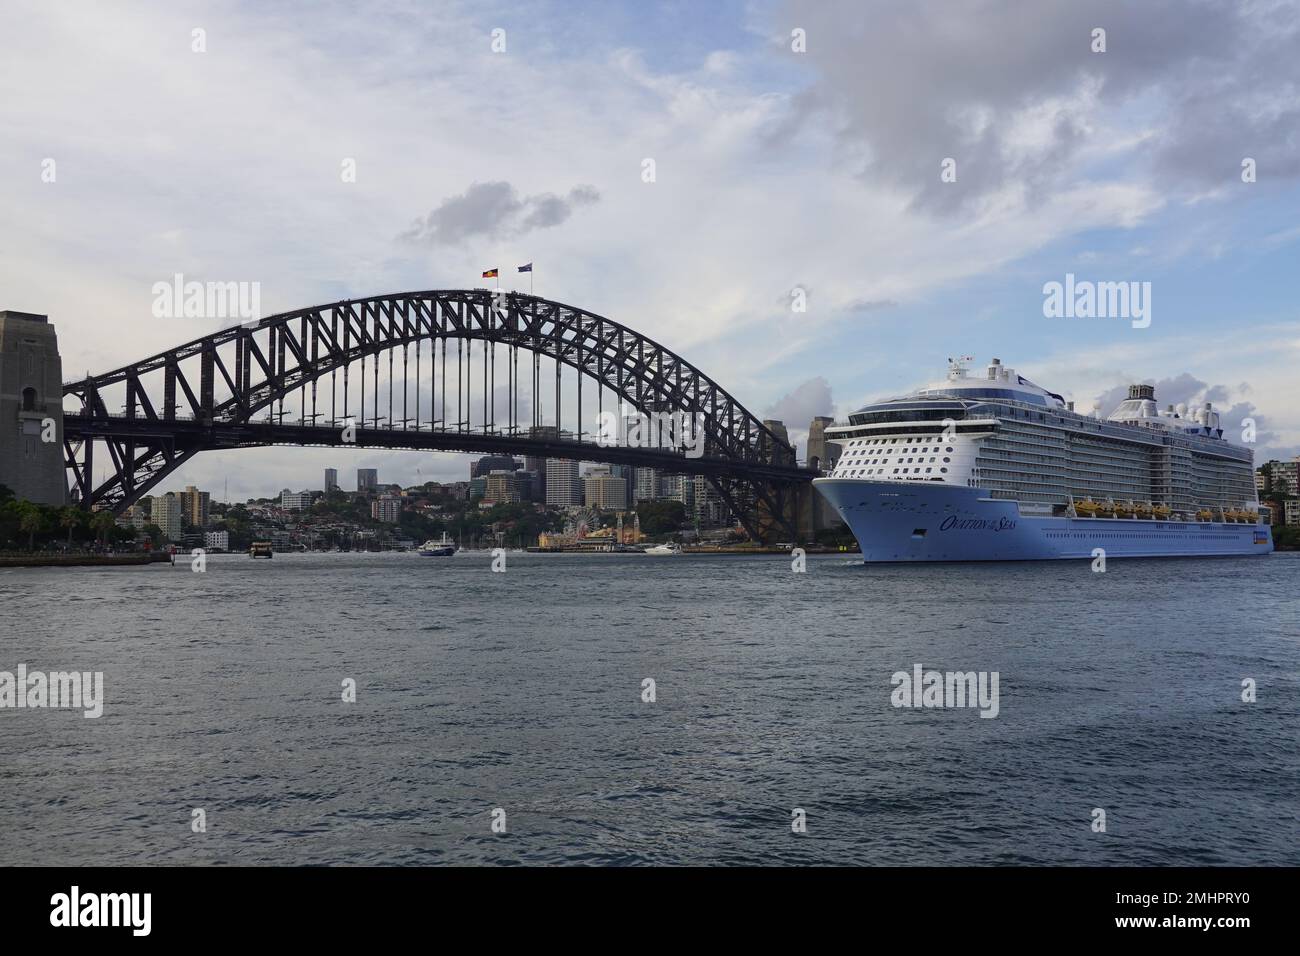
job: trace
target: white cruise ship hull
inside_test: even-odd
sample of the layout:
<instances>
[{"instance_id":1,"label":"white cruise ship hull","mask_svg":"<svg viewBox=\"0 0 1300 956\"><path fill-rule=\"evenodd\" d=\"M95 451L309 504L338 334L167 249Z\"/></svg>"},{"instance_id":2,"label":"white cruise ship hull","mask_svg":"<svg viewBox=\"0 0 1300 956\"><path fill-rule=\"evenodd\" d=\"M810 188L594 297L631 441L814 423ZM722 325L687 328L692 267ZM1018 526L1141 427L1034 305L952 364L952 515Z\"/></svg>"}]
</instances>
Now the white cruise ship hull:
<instances>
[{"instance_id":1,"label":"white cruise ship hull","mask_svg":"<svg viewBox=\"0 0 1300 956\"><path fill-rule=\"evenodd\" d=\"M813 485L839 513L857 539L865 562L952 561L999 561L1092 558L1094 549L1103 548L1107 557L1236 556L1268 554L1274 548L1270 528L1263 524L1112 518L1079 518L1022 514L1016 501L989 498L982 489L929 481L878 481L856 478L818 478Z\"/></svg>"}]
</instances>

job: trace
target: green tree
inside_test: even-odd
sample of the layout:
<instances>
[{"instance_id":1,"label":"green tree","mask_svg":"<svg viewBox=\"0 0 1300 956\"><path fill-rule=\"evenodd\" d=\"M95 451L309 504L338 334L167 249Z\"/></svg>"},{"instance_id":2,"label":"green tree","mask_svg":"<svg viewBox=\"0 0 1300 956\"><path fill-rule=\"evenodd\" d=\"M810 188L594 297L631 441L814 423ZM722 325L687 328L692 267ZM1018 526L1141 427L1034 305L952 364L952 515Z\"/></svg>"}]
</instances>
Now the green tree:
<instances>
[{"instance_id":1,"label":"green tree","mask_svg":"<svg viewBox=\"0 0 1300 956\"><path fill-rule=\"evenodd\" d=\"M71 550L73 532L82 522L82 513L80 509L72 506L66 506L59 509L59 524L67 530L66 546Z\"/></svg>"},{"instance_id":2,"label":"green tree","mask_svg":"<svg viewBox=\"0 0 1300 956\"><path fill-rule=\"evenodd\" d=\"M28 535L28 550L34 550L34 538L36 533L42 530L44 519L41 509L31 502L23 501L18 504L19 516L19 529Z\"/></svg>"},{"instance_id":3,"label":"green tree","mask_svg":"<svg viewBox=\"0 0 1300 956\"><path fill-rule=\"evenodd\" d=\"M642 532L652 536L679 531L686 520L685 509L683 502L672 500L639 501L636 508Z\"/></svg>"},{"instance_id":4,"label":"green tree","mask_svg":"<svg viewBox=\"0 0 1300 956\"><path fill-rule=\"evenodd\" d=\"M97 541L103 544L106 542L111 530L115 527L115 519L111 512L101 510L94 513L91 519L91 528L95 532Z\"/></svg>"}]
</instances>

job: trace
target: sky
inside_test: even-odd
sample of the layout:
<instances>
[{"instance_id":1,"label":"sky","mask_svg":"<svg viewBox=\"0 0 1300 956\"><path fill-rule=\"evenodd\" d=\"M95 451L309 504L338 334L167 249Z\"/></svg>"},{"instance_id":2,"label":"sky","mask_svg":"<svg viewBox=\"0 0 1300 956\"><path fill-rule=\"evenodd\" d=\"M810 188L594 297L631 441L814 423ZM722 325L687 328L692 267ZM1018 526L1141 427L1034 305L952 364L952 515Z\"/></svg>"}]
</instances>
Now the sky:
<instances>
[{"instance_id":1,"label":"sky","mask_svg":"<svg viewBox=\"0 0 1300 956\"><path fill-rule=\"evenodd\" d=\"M1134 382L1155 382L1160 404L1213 400L1232 438L1253 418L1258 461L1300 454L1300 295L1300 2L1175 0L848 2L797 0L739 3L58 3L0 0L6 51L0 70L0 307L48 314L59 335L66 380L118 367L233 323L225 320L153 317L153 284L172 278L260 283L262 314L386 292L479 286L481 270L499 265L506 287L527 289L513 266L534 261L536 293L621 321L683 355L759 416L781 418L799 444L813 415L835 415L942 377L947 357L969 355L978 369L993 356L1088 411ZM383 482L466 479L468 456L365 450L275 448L200 454L156 490L196 485L233 500L322 485L322 469L379 468ZM1150 284L1150 319L1045 316L1045 284L1077 280Z\"/></svg>"}]
</instances>

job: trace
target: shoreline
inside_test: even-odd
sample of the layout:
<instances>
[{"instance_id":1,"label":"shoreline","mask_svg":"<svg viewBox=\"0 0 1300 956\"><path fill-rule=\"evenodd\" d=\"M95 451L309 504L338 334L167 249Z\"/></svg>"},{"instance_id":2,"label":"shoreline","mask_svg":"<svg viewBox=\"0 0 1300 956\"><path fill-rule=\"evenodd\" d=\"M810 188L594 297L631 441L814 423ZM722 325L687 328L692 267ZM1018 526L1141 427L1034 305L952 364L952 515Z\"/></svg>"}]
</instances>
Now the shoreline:
<instances>
[{"instance_id":1,"label":"shoreline","mask_svg":"<svg viewBox=\"0 0 1300 956\"><path fill-rule=\"evenodd\" d=\"M163 552L144 552L136 554L55 554L0 555L0 568L47 567L96 567L145 566L157 563L172 563L171 555Z\"/></svg>"}]
</instances>

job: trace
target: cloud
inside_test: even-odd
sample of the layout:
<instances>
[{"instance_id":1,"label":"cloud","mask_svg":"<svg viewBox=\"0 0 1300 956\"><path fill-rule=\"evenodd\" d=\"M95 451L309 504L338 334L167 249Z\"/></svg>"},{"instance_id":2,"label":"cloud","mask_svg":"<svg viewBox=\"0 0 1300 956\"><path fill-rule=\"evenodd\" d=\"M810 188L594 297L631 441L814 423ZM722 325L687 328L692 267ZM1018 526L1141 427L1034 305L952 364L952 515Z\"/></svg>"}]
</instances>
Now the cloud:
<instances>
[{"instance_id":1,"label":"cloud","mask_svg":"<svg viewBox=\"0 0 1300 956\"><path fill-rule=\"evenodd\" d=\"M533 231L557 226L568 220L576 209L596 203L600 198L599 192L590 185L575 185L564 198L551 192L522 197L508 181L474 183L463 193L448 198L424 217L416 219L410 228L400 235L402 240L433 245L453 246L478 237L493 239L518 237Z\"/></svg>"},{"instance_id":2,"label":"cloud","mask_svg":"<svg viewBox=\"0 0 1300 956\"><path fill-rule=\"evenodd\" d=\"M830 384L822 377L818 376L804 382L769 406L765 414L765 418L780 420L793 430L805 430L814 417L821 415L831 415L834 408Z\"/></svg>"},{"instance_id":3,"label":"cloud","mask_svg":"<svg viewBox=\"0 0 1300 956\"><path fill-rule=\"evenodd\" d=\"M868 313L898 308L898 302L891 299L860 299L849 303L846 307L846 311L853 313Z\"/></svg>"},{"instance_id":4,"label":"cloud","mask_svg":"<svg viewBox=\"0 0 1300 956\"><path fill-rule=\"evenodd\" d=\"M863 182L888 185L927 211L987 210L1015 200L1037 201L1087 168L1119 155L1125 159L1104 169L1108 178L1125 178L1140 168L1165 191L1238 183L1242 157L1251 156L1275 178L1300 175L1300 57L1295 56L1300 10L1294 2L1217 2L1173 0L1096 0L1085 5L1070 0L898 3L827 4L818 0L788 0L782 20L807 30L806 62L816 74L795 104L805 123L824 116L836 124L842 154L859 168ZM940 162L949 156L957 161L957 182L941 182ZM1092 52L1092 35L1097 26L1106 30L1106 52Z\"/></svg>"}]
</instances>

